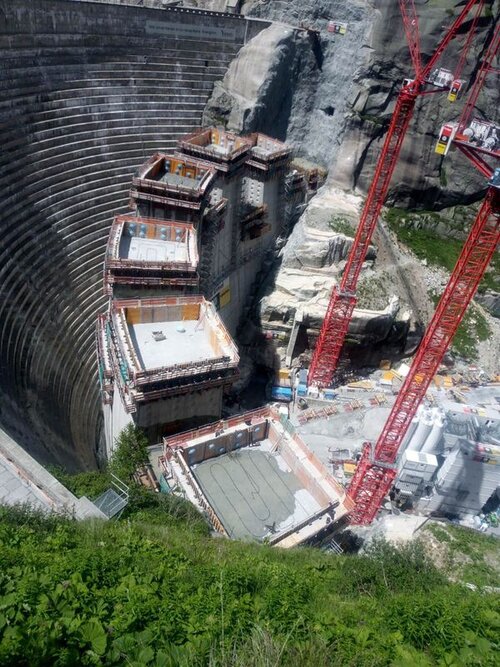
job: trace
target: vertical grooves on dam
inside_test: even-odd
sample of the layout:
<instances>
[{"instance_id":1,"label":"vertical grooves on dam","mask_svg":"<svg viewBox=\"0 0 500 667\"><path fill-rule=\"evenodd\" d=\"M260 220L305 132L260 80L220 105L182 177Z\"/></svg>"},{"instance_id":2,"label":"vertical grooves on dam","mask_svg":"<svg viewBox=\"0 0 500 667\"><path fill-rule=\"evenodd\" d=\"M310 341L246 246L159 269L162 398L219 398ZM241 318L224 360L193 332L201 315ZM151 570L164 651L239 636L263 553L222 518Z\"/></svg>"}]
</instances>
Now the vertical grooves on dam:
<instances>
[{"instance_id":1,"label":"vertical grooves on dam","mask_svg":"<svg viewBox=\"0 0 500 667\"><path fill-rule=\"evenodd\" d=\"M147 10L124 6L44 0L13 0L0 6L0 50L3 66L0 75L1 196L0 277L0 419L19 442L44 461L57 461L74 468L93 464L100 422L94 339L95 316L106 305L102 290L102 265L112 214L126 211L131 178L138 165L154 151L173 148L178 138L201 124L202 112L215 81L222 78L228 65L243 42L247 22L239 17L204 15L200 12ZM215 25L230 32L223 40L175 39L160 34L174 24L189 27Z\"/></svg>"}]
</instances>

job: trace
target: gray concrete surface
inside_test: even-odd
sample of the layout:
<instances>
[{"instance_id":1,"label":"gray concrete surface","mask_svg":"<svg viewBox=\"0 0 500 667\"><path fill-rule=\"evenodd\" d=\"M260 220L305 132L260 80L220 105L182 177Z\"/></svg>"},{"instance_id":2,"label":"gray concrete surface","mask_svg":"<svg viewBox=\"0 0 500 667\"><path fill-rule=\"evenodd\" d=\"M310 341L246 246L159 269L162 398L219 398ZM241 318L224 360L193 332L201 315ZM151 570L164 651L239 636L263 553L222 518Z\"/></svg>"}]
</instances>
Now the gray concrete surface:
<instances>
[{"instance_id":1,"label":"gray concrete surface","mask_svg":"<svg viewBox=\"0 0 500 667\"><path fill-rule=\"evenodd\" d=\"M187 243L172 241L165 241L157 239L141 238L136 236L132 238L128 237L123 237L120 247L120 257L125 259L154 262L188 262Z\"/></svg>"},{"instance_id":2,"label":"gray concrete surface","mask_svg":"<svg viewBox=\"0 0 500 667\"><path fill-rule=\"evenodd\" d=\"M29 505L34 508L47 511L60 512L71 514L77 519L97 518L104 519L108 518L86 497L77 498L51 474L17 444L13 441L11 437L0 428L0 504L13 505Z\"/></svg>"},{"instance_id":3,"label":"gray concrete surface","mask_svg":"<svg viewBox=\"0 0 500 667\"><path fill-rule=\"evenodd\" d=\"M312 420L301 426L296 427L298 432L312 452L331 470L329 463L330 449L348 449L352 454L361 451L363 443L367 441L376 442L382 430L390 411L390 407L375 407L371 409L363 409L331 416L327 418Z\"/></svg>"},{"instance_id":4,"label":"gray concrete surface","mask_svg":"<svg viewBox=\"0 0 500 667\"><path fill-rule=\"evenodd\" d=\"M129 325L130 334L137 354L144 369L151 369L215 358L215 353L210 343L209 332L196 320L184 321L143 323ZM165 340L155 340L152 333L157 331L162 332L165 337Z\"/></svg>"},{"instance_id":5,"label":"gray concrete surface","mask_svg":"<svg viewBox=\"0 0 500 667\"><path fill-rule=\"evenodd\" d=\"M47 509L47 505L41 499L19 476L15 474L5 461L0 459L0 503L9 505L22 504L28 504L39 509Z\"/></svg>"},{"instance_id":6,"label":"gray concrete surface","mask_svg":"<svg viewBox=\"0 0 500 667\"><path fill-rule=\"evenodd\" d=\"M200 125L203 109L215 81L221 78L241 44L265 27L265 23L180 9L158 10L127 6L52 0L9 0L0 11L1 56L5 65L1 70L0 115L2 151L1 193L4 209L11 211L1 224L0 272L4 298L0 302L2 372L0 379L0 409L2 421L12 434L43 461L63 464L72 470L93 467L100 426L100 410L95 353L95 317L106 306L100 279L108 234L114 213L126 211L130 181L136 168L156 151L174 149L177 139Z\"/></svg>"},{"instance_id":7,"label":"gray concrete surface","mask_svg":"<svg viewBox=\"0 0 500 667\"><path fill-rule=\"evenodd\" d=\"M320 509L319 505L305 489L293 473L289 472L281 458L256 448L247 448L203 462L192 468L196 480L230 536L239 539L261 539L269 533L278 532L300 521Z\"/></svg>"}]
</instances>

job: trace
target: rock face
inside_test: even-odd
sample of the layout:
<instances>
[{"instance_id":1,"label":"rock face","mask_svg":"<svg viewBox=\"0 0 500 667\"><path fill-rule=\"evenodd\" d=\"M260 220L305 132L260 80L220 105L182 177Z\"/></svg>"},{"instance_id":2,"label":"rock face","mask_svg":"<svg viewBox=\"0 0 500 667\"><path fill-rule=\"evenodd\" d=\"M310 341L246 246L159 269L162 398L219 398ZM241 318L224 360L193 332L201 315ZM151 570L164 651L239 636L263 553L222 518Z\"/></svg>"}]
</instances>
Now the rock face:
<instances>
[{"instance_id":1,"label":"rock face","mask_svg":"<svg viewBox=\"0 0 500 667\"><path fill-rule=\"evenodd\" d=\"M326 306L329 289L337 280L352 241L352 235L343 223L335 231L321 223L322 217L351 221L354 230L359 216L359 203L351 218L337 212L338 190L367 192L402 80L413 72L397 3L356 1L292 0L286 3L247 0L242 7L248 14L314 30L296 32L288 37L289 66L287 107L288 123L283 131L283 117L272 131L294 145L298 154L328 167L330 172L328 184L296 226L281 256L281 267L261 305L262 321L292 317L296 304L319 317ZM441 221L435 232L463 239L474 211L467 212L468 205L483 197L485 182L465 160L452 153L444 161L434 153L435 140L442 123L459 117L462 104L450 105L444 93L419 99L389 192L388 203L399 206L450 211L449 224ZM437 283L442 287L447 280L438 271L429 271L409 253L398 247L393 236L381 228L375 238L379 250L377 263L362 273L359 304L385 309L392 292L412 309L416 322L427 322L434 308L427 293ZM464 4L457 2L446 8L437 3L418 4L422 42L422 60L426 62L444 34L443 26L449 26ZM477 38L468 55L465 75L469 76L479 57L483 42L498 21L498 4L495 0L486 10L478 25ZM237 101L236 87L229 73L217 91L223 122L236 123L233 110ZM481 97L480 114L494 118L498 103L498 90L493 78L488 80ZM284 53L279 50L272 55L260 90L280 90L280 82L271 80ZM244 127L247 131L262 129L262 95L252 97L259 114L247 113ZM449 47L439 66L455 69L463 41L459 39ZM348 23L345 36L333 35L326 30L329 19ZM482 297L485 306L494 313L498 296L489 294ZM327 191L336 201L330 209L321 205L328 198ZM261 41L268 39L267 31L260 34ZM363 319L368 334L369 315ZM435 221L429 216L429 227L435 227Z\"/></svg>"},{"instance_id":2,"label":"rock face","mask_svg":"<svg viewBox=\"0 0 500 667\"><path fill-rule=\"evenodd\" d=\"M302 24L320 32L309 42L309 52L303 47L300 57L301 72L297 72L286 139L294 143L302 154L329 167L332 177L340 187L365 191L369 184L394 105L397 91L404 77L413 75L397 1L376 0L373 4L362 0L346 3L342 0L289 0L289 2L245 2L243 8L251 14L296 25ZM393 181L388 202L398 205L429 209L470 203L480 198L484 190L484 181L465 160L453 154L442 160L433 150L437 134L443 122L457 119L462 103L450 104L444 94L420 98ZM429 57L444 34L443 26L448 26L461 10L464 4L456 1L446 8L440 3L418 3L423 62ZM469 54L465 76L469 76L480 55L485 37L491 35L499 18L499 2L495 0L479 21L477 35ZM499 102L499 94L495 77L489 77L481 95L479 113L494 118ZM457 39L448 48L439 65L454 70L463 40ZM348 23L345 36L334 36L326 31L327 22L332 19Z\"/></svg>"},{"instance_id":3,"label":"rock face","mask_svg":"<svg viewBox=\"0 0 500 667\"><path fill-rule=\"evenodd\" d=\"M222 81L215 84L214 91L204 113L203 121L205 125L224 124L230 129L239 132L250 132L257 128L277 138L285 138L289 120L291 100L297 73L297 51L301 48L304 38L294 30L280 25L272 25L242 48L238 56L232 63Z\"/></svg>"},{"instance_id":4,"label":"rock face","mask_svg":"<svg viewBox=\"0 0 500 667\"><path fill-rule=\"evenodd\" d=\"M475 300L483 306L487 310L496 317L500 319L500 294L492 291L488 291L485 293L476 295Z\"/></svg>"},{"instance_id":5,"label":"rock face","mask_svg":"<svg viewBox=\"0 0 500 667\"><path fill-rule=\"evenodd\" d=\"M281 253L281 263L279 269L272 279L260 301L259 312L261 323L266 327L272 328L274 322L280 322L291 326L297 310L301 310L305 326L316 331L320 328L332 289L339 282L341 272L352 243L352 238L362 199L325 185L311 202L293 231ZM380 310L356 309L348 333L358 341L366 344L380 343L389 337L398 318L407 325L409 321L409 313L401 315L398 298L385 299L385 304ZM370 247L367 257L367 267L372 265L376 256L375 247Z\"/></svg>"}]
</instances>

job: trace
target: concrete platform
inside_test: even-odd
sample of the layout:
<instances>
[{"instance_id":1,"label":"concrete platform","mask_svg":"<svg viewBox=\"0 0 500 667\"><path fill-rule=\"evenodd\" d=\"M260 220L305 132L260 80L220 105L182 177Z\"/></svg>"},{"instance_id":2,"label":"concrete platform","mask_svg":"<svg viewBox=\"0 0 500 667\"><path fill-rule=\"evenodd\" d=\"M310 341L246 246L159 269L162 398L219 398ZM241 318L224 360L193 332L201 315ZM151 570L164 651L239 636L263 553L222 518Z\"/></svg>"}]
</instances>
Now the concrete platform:
<instances>
[{"instance_id":1,"label":"concrete platform","mask_svg":"<svg viewBox=\"0 0 500 667\"><path fill-rule=\"evenodd\" d=\"M63 512L78 519L97 518L104 519L108 518L86 497L77 498L10 437L4 430L0 428L0 504L11 505L28 505L33 508L49 512Z\"/></svg>"},{"instance_id":2,"label":"concrete platform","mask_svg":"<svg viewBox=\"0 0 500 667\"><path fill-rule=\"evenodd\" d=\"M120 247L120 258L150 262L184 262L188 261L187 244L173 241L166 241L136 237L130 239L125 237Z\"/></svg>"},{"instance_id":3,"label":"concrete platform","mask_svg":"<svg viewBox=\"0 0 500 667\"><path fill-rule=\"evenodd\" d=\"M128 324L131 339L140 362L144 370L212 359L217 358L210 343L209 332L196 320L178 321ZM156 341L152 332L162 332L164 339Z\"/></svg>"},{"instance_id":4,"label":"concrete platform","mask_svg":"<svg viewBox=\"0 0 500 667\"><path fill-rule=\"evenodd\" d=\"M169 185L178 187L178 186L187 188L192 189L197 189L199 186L199 180L193 178L171 173L167 173L162 176L159 180Z\"/></svg>"},{"instance_id":5,"label":"concrete platform","mask_svg":"<svg viewBox=\"0 0 500 667\"><path fill-rule=\"evenodd\" d=\"M390 413L390 407L380 406L368 409L362 409L351 412L346 412L320 419L310 421L303 425L297 424L297 431L314 454L331 470L330 459L331 455L330 450L348 448L352 455L360 451L365 441L376 442ZM392 404L392 397L389 398Z\"/></svg>"},{"instance_id":6,"label":"concrete platform","mask_svg":"<svg viewBox=\"0 0 500 667\"><path fill-rule=\"evenodd\" d=\"M262 540L265 536L284 530L298 523L320 509L320 505L304 487L279 455L270 453L270 444L264 440L262 447L244 448L231 453L207 460L190 468L207 499L219 518L230 537L238 539Z\"/></svg>"},{"instance_id":7,"label":"concrete platform","mask_svg":"<svg viewBox=\"0 0 500 667\"><path fill-rule=\"evenodd\" d=\"M37 509L47 509L47 505L42 500L39 495L32 490L29 485L11 470L7 463L0 459L0 503L9 505L22 504L28 504Z\"/></svg>"}]
</instances>

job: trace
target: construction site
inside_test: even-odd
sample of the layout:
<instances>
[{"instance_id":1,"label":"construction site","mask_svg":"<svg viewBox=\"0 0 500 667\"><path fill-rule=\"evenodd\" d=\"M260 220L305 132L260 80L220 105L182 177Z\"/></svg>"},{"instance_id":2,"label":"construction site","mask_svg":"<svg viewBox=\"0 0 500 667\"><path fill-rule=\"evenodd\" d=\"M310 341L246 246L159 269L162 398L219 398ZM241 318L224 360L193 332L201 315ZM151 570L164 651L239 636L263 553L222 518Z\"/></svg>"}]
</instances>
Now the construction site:
<instances>
[{"instance_id":1,"label":"construction site","mask_svg":"<svg viewBox=\"0 0 500 667\"><path fill-rule=\"evenodd\" d=\"M158 460L162 473L171 488L179 490L202 511L206 512L215 530L222 535L235 539L262 541L285 548L316 540L342 525L352 507L343 487L332 478L327 469L305 445L286 419L272 408L263 408L193 431L165 438Z\"/></svg>"},{"instance_id":2,"label":"construction site","mask_svg":"<svg viewBox=\"0 0 500 667\"><path fill-rule=\"evenodd\" d=\"M25 217L22 279L15 270L5 278L5 294L13 299L4 321L2 359L6 358L0 407L18 441L30 443L32 455L86 469L113 456L120 433L131 424L144 432L149 445L148 486L191 500L219 535L289 548L301 544L329 544L348 525L359 531L387 516L440 516L500 535L500 382L496 255L500 234L500 136L498 94L500 22L489 15L484 0L468 0L448 16L429 10L438 27L425 35L415 3L401 0L387 11L406 41L399 45L406 78L390 83L397 98L383 103L383 121L372 114L361 86L368 67L356 50L377 23L367 9L341 14L290 23L273 17L287 10L256 3L244 15L244 2L224 3L224 11L123 2L71 2L71 17L62 0L35 0L31 9L15 0L19 12L4 31L24 31L21 15L27 10L43 36L56 31L63 67L48 50L39 92L44 101L29 136L40 140L32 169L47 169L52 180L62 156L71 154L64 197L52 184L37 194L52 205L34 238L35 218ZM449 268L436 270L393 231L407 222L398 192L416 209L426 196L435 219L446 195L467 211L467 223L452 227L458 257ZM452 351L457 329L472 314L488 333L475 361ZM65 121L75 128L75 148L61 144L55 157L45 153L45 140L61 139ZM416 145L434 170L433 177L414 174ZM316 109L309 109L311 80L319 91L334 90ZM110 53L92 50L102 30L110 34ZM22 48L12 62L14 71L30 68ZM438 126L428 126L429 110L440 99ZM100 145L98 115L110 133L105 149ZM397 225L386 224L388 202L394 202L397 217ZM48 127L52 106L60 111L62 126ZM71 56L73 30L78 30L82 53ZM422 229L419 221L404 238L408 242ZM337 63L345 69L340 83L332 73ZM34 35L24 35L32 50L38 48ZM62 276L69 288L58 302ZM455 171L462 180L449 195ZM17 299L25 316L12 316ZM123 47L122 29L129 33L130 47ZM13 181L4 191L20 196ZM24 201L18 200L17 216L24 215ZM30 495L16 480L16 493ZM459 197L469 180L472 190Z\"/></svg>"}]
</instances>

